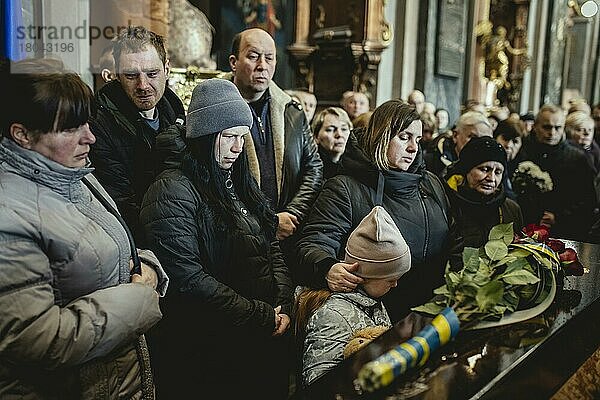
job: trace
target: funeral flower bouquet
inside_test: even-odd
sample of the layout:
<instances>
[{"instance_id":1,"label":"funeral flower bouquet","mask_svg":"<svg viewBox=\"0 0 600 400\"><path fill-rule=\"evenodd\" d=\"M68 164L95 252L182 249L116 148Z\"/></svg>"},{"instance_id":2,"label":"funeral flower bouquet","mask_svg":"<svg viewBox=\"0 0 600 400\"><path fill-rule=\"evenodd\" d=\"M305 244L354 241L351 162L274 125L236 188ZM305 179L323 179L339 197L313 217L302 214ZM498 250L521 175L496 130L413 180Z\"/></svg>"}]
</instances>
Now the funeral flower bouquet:
<instances>
[{"instance_id":1,"label":"funeral flower bouquet","mask_svg":"<svg viewBox=\"0 0 600 400\"><path fill-rule=\"evenodd\" d=\"M532 226L525 229L526 234L514 235L512 224L499 224L491 229L488 242L480 248L465 248L463 252L463 268L459 271L446 271L445 284L434 291L435 297L429 302L412 310L435 316L432 322L414 337L363 366L358 375L357 383L363 390L372 391L391 383L393 379L413 367L423 365L432 352L452 339L460 329L475 329L517 322L534 317L545 310L552 303L556 290L555 275L560 268L575 262L576 257L569 261L563 255L575 253L573 249L566 249L562 242L549 240L547 236L543 237L544 232Z\"/></svg>"},{"instance_id":2,"label":"funeral flower bouquet","mask_svg":"<svg viewBox=\"0 0 600 400\"><path fill-rule=\"evenodd\" d=\"M518 166L511 178L512 188L517 197L517 201L521 208L523 215L525 221L540 221L544 209L545 199L545 193L549 192L553 190L553 182L549 174L541 170L539 166L530 161L525 161L518 164Z\"/></svg>"},{"instance_id":3,"label":"funeral flower bouquet","mask_svg":"<svg viewBox=\"0 0 600 400\"><path fill-rule=\"evenodd\" d=\"M511 181L514 189L518 193L523 193L535 191L541 193L550 192L553 188L553 183L550 175L546 172L542 171L538 165L530 161L525 161L518 164L517 168L513 174Z\"/></svg>"}]
</instances>

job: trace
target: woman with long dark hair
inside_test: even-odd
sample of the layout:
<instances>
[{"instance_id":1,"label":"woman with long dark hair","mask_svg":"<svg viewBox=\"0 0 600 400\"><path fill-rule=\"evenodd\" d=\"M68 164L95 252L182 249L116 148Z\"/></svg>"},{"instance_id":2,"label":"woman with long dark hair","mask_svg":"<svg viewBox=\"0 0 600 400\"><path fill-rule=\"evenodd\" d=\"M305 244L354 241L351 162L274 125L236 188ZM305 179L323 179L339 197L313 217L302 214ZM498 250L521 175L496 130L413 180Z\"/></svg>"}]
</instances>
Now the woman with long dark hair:
<instances>
[{"instance_id":1,"label":"woman with long dark hair","mask_svg":"<svg viewBox=\"0 0 600 400\"><path fill-rule=\"evenodd\" d=\"M286 398L288 386L286 332L290 322L292 288L288 270L284 263L275 237L277 218L250 173L244 148L244 137L250 133L252 117L249 107L231 82L220 79L209 79L195 87L189 108L185 132L187 147L176 129L169 137L158 137L158 144L167 146L174 151L162 150L168 166L157 178L146 194L140 216L149 241L172 278L172 290L165 300L165 320L152 335L152 349L156 353L155 371L159 394L168 398L196 398L203 395L207 398Z\"/></svg>"}]
</instances>

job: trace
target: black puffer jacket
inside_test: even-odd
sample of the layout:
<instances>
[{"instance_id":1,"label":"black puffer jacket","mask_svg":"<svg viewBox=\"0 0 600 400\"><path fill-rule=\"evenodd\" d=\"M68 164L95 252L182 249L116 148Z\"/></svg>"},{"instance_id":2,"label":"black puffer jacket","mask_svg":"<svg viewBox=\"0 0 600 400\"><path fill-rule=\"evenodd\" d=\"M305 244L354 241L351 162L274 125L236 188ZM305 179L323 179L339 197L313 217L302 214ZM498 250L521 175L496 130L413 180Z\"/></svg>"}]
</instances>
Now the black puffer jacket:
<instances>
[{"instance_id":1,"label":"black puffer jacket","mask_svg":"<svg viewBox=\"0 0 600 400\"><path fill-rule=\"evenodd\" d=\"M96 143L91 146L90 158L95 169L94 174L113 199L128 226L132 232L139 248L144 246L143 231L138 221L141 202L146 191L157 175L155 169L157 161L153 152L157 134L143 119L135 106L127 96L118 81L113 81L101 88L96 96L98 112L95 118L90 121L90 129L96 137ZM177 117L184 116L183 105L175 93L167 88L163 96L157 105L159 113L160 131L175 123Z\"/></svg>"},{"instance_id":2,"label":"black puffer jacket","mask_svg":"<svg viewBox=\"0 0 600 400\"><path fill-rule=\"evenodd\" d=\"M184 151L180 136L175 129L169 129L159 136L157 143L161 145L158 153L167 158L167 169L160 173L145 195L140 214L140 222L144 227L150 245L171 278L170 290L162 306L166 318L149 337L157 366L156 376L159 393L170 398L196 397L202 393L209 397L215 394L211 390L227 390L222 386L230 374L238 375L244 370L244 378L255 384L263 384L266 379L273 379L273 369L278 368L277 357L282 357L284 348L280 339L270 336L275 327L274 307L281 305L281 312L291 317L292 284L288 270L284 263L276 239L267 237L255 216L239 214L235 228L208 230L216 225L215 213L207 204L185 172L187 159L177 154L169 154L169 149L175 152ZM229 389L230 394L252 389L242 386ZM180 160L184 160L180 168L175 168ZM238 201L237 207L241 210L242 204Z\"/></svg>"},{"instance_id":3,"label":"black puffer jacket","mask_svg":"<svg viewBox=\"0 0 600 400\"><path fill-rule=\"evenodd\" d=\"M545 194L539 209L528 212L524 211L525 223L538 223L544 209L555 214L556 220L550 231L553 237L585 241L589 240L588 232L591 226L593 212L596 202L596 197L593 183L595 175L582 150L571 145L565 140L554 146L547 145L537 141L534 132L523 141L522 158L533 162L543 170L549 173L553 182L553 190ZM533 216L528 219L527 215ZM519 197L519 202L523 201Z\"/></svg>"},{"instance_id":4,"label":"black puffer jacket","mask_svg":"<svg viewBox=\"0 0 600 400\"><path fill-rule=\"evenodd\" d=\"M169 297L173 298L184 297L198 306L195 312L201 314L216 327L232 329L243 328L270 335L274 327L274 306L281 305L284 313L291 315L291 283L276 241L271 242L265 237L257 220L250 216L239 218L238 225L235 229L217 232L212 247L207 242L206 231L215 224L213 212L203 200L188 177L180 169L169 169L160 174L150 187L144 199L139 220L145 228L151 248L155 249L157 257L165 262L164 268L171 279Z\"/></svg>"},{"instance_id":5,"label":"black puffer jacket","mask_svg":"<svg viewBox=\"0 0 600 400\"><path fill-rule=\"evenodd\" d=\"M454 221L449 212L449 204L440 180L425 169L420 153L408 172L394 171L383 172L385 180L383 205L390 214L410 247L412 258L412 269L398 281L398 286L392 289L383 299L393 322L407 315L410 307L424 303L432 297L432 290L443 283L444 272L448 259L455 268L461 267L462 239L458 234ZM304 227L298 244L303 283L315 287L326 286L325 276L333 264L344 259L345 246L348 236L375 205L379 170L369 161L358 147L356 139L352 134L342 161L343 173L327 180Z\"/></svg>"},{"instance_id":6,"label":"black puffer jacket","mask_svg":"<svg viewBox=\"0 0 600 400\"><path fill-rule=\"evenodd\" d=\"M513 230L517 232L523 227L523 218L519 205L514 201L506 197L504 190L500 190L490 196L484 196L462 185L455 188L446 183L445 187L458 228L464 240L464 246L477 248L485 244L488 240L489 231L496 225L500 223L513 223Z\"/></svg>"}]
</instances>

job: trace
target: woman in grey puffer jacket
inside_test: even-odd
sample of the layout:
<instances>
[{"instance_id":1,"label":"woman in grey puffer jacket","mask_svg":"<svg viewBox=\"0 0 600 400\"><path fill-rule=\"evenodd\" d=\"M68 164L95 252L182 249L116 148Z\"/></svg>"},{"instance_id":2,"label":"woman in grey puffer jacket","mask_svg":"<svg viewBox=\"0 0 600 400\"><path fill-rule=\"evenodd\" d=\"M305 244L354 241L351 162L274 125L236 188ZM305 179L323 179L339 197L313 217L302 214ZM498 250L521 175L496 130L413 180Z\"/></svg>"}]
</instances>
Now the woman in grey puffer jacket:
<instances>
[{"instance_id":1,"label":"woman in grey puffer jacket","mask_svg":"<svg viewBox=\"0 0 600 400\"><path fill-rule=\"evenodd\" d=\"M86 166L89 147L96 140L89 130L87 121L93 109L93 97L90 89L73 73L60 73L56 65L53 73L17 74L3 79L2 85L11 94L11 103L2 109L2 139L0 143L0 333L0 399L79 399L154 398L154 392L148 353L143 334L161 318L156 289L164 294L167 278L154 255L148 251L140 251L141 267L137 274L130 275L130 260L135 249L118 217L107 210L106 205L114 207L114 203L90 173L94 170Z\"/></svg>"}]
</instances>

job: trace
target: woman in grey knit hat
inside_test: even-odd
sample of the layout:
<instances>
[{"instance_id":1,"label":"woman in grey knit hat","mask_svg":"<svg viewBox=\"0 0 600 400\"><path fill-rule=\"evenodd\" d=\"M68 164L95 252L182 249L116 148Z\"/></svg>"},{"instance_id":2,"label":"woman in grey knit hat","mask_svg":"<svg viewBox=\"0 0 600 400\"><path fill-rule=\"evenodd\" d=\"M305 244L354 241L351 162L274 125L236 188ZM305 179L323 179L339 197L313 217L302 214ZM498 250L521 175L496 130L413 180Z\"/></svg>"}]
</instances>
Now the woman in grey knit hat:
<instances>
[{"instance_id":1,"label":"woman in grey knit hat","mask_svg":"<svg viewBox=\"0 0 600 400\"><path fill-rule=\"evenodd\" d=\"M248 105L242 98L234 84L222 79L210 79L199 84L194 90L188 111L184 141L182 129L171 136L175 146L163 137L156 139L180 155L163 153L170 161L170 168L162 172L146 193L140 215L149 241L172 278L171 290L164 303L165 319L151 338L159 396L166 398L242 398L281 399L287 396L288 382L286 333L290 322L292 283L275 238L277 219L250 173L244 148L244 137L249 134L253 119Z\"/></svg>"}]
</instances>

